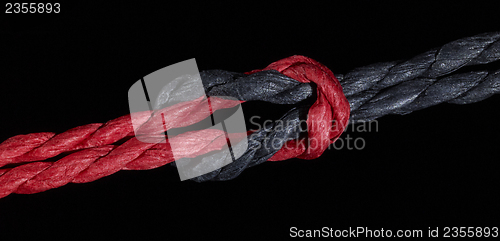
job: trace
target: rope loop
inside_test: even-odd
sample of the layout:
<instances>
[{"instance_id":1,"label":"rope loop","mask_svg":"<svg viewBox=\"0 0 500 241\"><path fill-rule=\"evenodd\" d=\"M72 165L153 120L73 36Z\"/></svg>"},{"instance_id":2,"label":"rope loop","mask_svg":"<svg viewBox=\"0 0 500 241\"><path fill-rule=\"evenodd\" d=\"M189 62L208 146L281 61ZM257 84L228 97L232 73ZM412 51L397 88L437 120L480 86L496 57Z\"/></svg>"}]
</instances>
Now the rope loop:
<instances>
[{"instance_id":1,"label":"rope loop","mask_svg":"<svg viewBox=\"0 0 500 241\"><path fill-rule=\"evenodd\" d=\"M328 147L332 143L336 141L348 125L350 113L350 107L346 97L338 80L331 71L327 67L313 59L299 55L295 55L277 61L272 63L262 70L254 70L246 73L249 74L261 71L274 69L291 78L303 83L307 83L314 82L317 86L317 100L309 109L307 121L308 131L308 135L307 140L301 140L299 144L295 139L289 142L268 161L274 161L283 160L295 157L303 159L314 159L320 156Z\"/></svg>"}]
</instances>

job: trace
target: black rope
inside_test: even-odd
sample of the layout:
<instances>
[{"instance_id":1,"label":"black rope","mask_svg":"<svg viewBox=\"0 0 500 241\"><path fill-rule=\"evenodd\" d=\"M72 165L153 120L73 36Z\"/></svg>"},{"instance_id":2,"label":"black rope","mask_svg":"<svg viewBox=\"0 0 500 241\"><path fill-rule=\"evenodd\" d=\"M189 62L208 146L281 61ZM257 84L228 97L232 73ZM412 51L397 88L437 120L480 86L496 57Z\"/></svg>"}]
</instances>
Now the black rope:
<instances>
[{"instance_id":1,"label":"black rope","mask_svg":"<svg viewBox=\"0 0 500 241\"><path fill-rule=\"evenodd\" d=\"M350 104L351 112L350 123L373 120L388 114L405 114L441 103L467 104L483 100L494 94L500 93L500 70L490 70L487 65L500 59L500 32L496 33L487 33L454 41L404 61L378 63L356 69L344 75L336 75ZM301 133L300 122L305 119L311 103L304 102L314 94L311 84L300 83L273 70L260 72L250 75L219 70L211 70L199 73L207 96L230 96L247 101L259 100L277 104L292 104L296 105L278 120L247 137L248 147L240 158L213 172L191 179L198 182L213 180L229 180L238 176L244 169L264 162L276 153L287 140L300 138ZM209 165L222 158L227 158L229 150L216 153L210 153L188 160L189 165ZM275 129L276 123L288 123L285 128ZM181 101L171 96L170 100L161 99L157 102ZM468 70L466 66L473 66L474 70ZM242 148L238 144L231 148Z\"/></svg>"},{"instance_id":2,"label":"black rope","mask_svg":"<svg viewBox=\"0 0 500 241\"><path fill-rule=\"evenodd\" d=\"M174 80L162 89L158 95L155 105L155 109L160 109L180 102L193 100L205 94L208 96L217 96L221 97L228 96L245 101L253 101L258 100L278 104L296 104L304 100L313 95L314 90L310 83L301 83L274 70L261 71L250 75L222 70L208 70L206 71L201 71L198 77L194 75L184 75ZM200 88L196 88L200 80L200 77L203 85L204 93L200 92Z\"/></svg>"},{"instance_id":3,"label":"black rope","mask_svg":"<svg viewBox=\"0 0 500 241\"><path fill-rule=\"evenodd\" d=\"M300 121L304 119L310 106L305 105L293 108L281 118L277 122L269 123L263 128L248 136L248 147L243 155L227 165L212 172L190 179L198 182L211 181L222 181L234 179L245 169L262 163L266 161L282 148L282 147L288 140L298 139L301 132L300 125ZM225 150L214 154L209 154L190 159L196 165L208 165L220 159L229 157L229 151ZM277 129L275 127L279 122L284 123L284 128ZM241 148L241 145L235 145L232 150Z\"/></svg>"},{"instance_id":4,"label":"black rope","mask_svg":"<svg viewBox=\"0 0 500 241\"><path fill-rule=\"evenodd\" d=\"M500 93L500 70L487 70L488 64L500 59L500 32L482 34L457 40L435 49L431 50L405 61L378 63L355 69L344 75L336 75L350 104L351 110L350 122L369 121L388 114L406 114L444 102L458 104L467 104L483 100L494 94ZM464 72L459 70L466 70L465 66L473 66L474 70Z\"/></svg>"},{"instance_id":5,"label":"black rope","mask_svg":"<svg viewBox=\"0 0 500 241\"><path fill-rule=\"evenodd\" d=\"M274 70L262 71L249 75L221 70L210 70L199 72L207 96L229 96L246 101L262 101L287 106L291 104L295 105L276 121L266 123L262 128L247 137L248 148L241 150L245 146L241 143L231 146L232 151L242 151L242 155L231 163L209 173L190 179L199 182L214 180L222 181L235 178L246 168L265 162L277 152L289 140L298 139L303 130L300 125L307 119L307 113L315 98L315 94L311 85L307 83L301 83ZM190 75L186 75L177 79L175 83L161 90L156 102L155 109L159 109L176 103L195 99L203 94L196 91L189 87L195 86L198 79ZM231 151L227 150L212 152L192 158L183 158L182 162L172 162L173 166L181 165L190 167L178 169L182 171L200 170L207 170L207 166L212 165L218 161L230 159ZM198 126L198 128L208 128L209 126ZM186 172L185 176L193 176ZM274 128L280 123L280 128Z\"/></svg>"}]
</instances>

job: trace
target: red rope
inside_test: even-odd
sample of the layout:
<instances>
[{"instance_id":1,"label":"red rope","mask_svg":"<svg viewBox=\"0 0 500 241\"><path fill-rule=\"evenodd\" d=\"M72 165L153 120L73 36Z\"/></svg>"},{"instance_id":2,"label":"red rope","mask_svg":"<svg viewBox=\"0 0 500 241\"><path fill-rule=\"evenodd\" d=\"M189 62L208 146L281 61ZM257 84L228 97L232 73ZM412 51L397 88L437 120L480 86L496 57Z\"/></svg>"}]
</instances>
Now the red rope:
<instances>
[{"instance_id":1,"label":"red rope","mask_svg":"<svg viewBox=\"0 0 500 241\"><path fill-rule=\"evenodd\" d=\"M151 143L145 143L135 138L130 115L126 115L102 124L90 124L74 128L58 135L48 132L14 136L0 144L0 178L0 199L12 193L26 194L35 193L62 186L70 182L81 183L93 181L121 170L143 170L155 168L174 161L171 148L160 135L150 135ZM308 136L307 140L290 141L268 161L275 161L293 158L312 159L319 157L329 145L339 137L347 125L349 117L349 105L342 91L341 85L328 68L314 60L303 56L292 56L273 63L263 70L275 69L288 76L304 83L313 82L318 86L318 98L310 109L307 121L308 129ZM150 111L139 113L138 120L142 125L140 129L146 133L161 133L167 129L188 126L204 119L216 110L235 106L240 101L230 101L217 98L204 99L201 97L196 100L177 104L155 112L152 117ZM208 129L199 131L186 133L173 137L182 142L182 149L175 150L176 158L193 157L223 148L227 143L225 132ZM62 153L70 154L54 162L44 160L57 156ZM243 139L246 133L231 134ZM203 108L210 101L211 111ZM112 144L122 140L126 140L122 145ZM254 73L262 70L254 70L246 74ZM15 167L4 167L10 165Z\"/></svg>"},{"instance_id":2,"label":"red rope","mask_svg":"<svg viewBox=\"0 0 500 241\"><path fill-rule=\"evenodd\" d=\"M308 132L308 140L299 140L299 144L294 140L290 141L271 158L267 161L273 161L284 160L296 157L303 159L314 159L320 156L328 147L332 143L338 139L348 125L350 110L349 104L343 93L341 85L332 72L327 67L312 59L304 56L296 55L272 63L262 70L266 70L274 69L289 77L301 82L306 83L313 82L317 84L317 100L312 106L309 111L307 120ZM246 73L248 74L257 72L261 70L256 70Z\"/></svg>"}]
</instances>

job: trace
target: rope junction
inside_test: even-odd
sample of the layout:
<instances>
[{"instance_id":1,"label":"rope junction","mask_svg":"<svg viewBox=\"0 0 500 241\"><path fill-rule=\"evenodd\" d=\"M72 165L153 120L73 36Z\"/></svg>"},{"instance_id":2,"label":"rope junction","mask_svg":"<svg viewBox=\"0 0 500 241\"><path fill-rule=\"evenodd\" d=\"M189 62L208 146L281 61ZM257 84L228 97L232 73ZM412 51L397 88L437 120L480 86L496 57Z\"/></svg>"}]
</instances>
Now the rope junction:
<instances>
[{"instance_id":1,"label":"rope junction","mask_svg":"<svg viewBox=\"0 0 500 241\"><path fill-rule=\"evenodd\" d=\"M198 182L213 180L231 180L247 168L268 161L278 161L292 158L311 159L319 157L331 143L337 140L349 123L374 120L387 114L406 114L441 103L467 104L483 100L494 94L500 93L500 69L490 69L500 58L500 32L482 34L454 41L407 60L379 63L355 69L344 75L334 75L327 67L310 58L296 55L275 62L263 69L240 73L218 70L201 71L200 75L207 98L199 98L193 101L187 101L185 92L160 93L156 105L158 110L139 113L143 129L155 132L150 143L141 142L135 137L130 115L123 116L103 124L97 123L80 126L59 134L45 132L14 136L0 144L0 199L12 193L26 194L40 192L72 183L83 183L93 181L121 170L145 170L159 167L169 163L175 164L170 145L159 138L165 130L189 126L209 117L215 111L230 108L242 102L259 101L292 107L275 122L268 122L261 129L244 133L228 133L248 140L248 146L244 151L241 145L230 146L235 150L243 151L243 155L227 165L214 171L192 179ZM213 164L231 154L228 150L220 151L227 143L225 133L217 130L201 130L170 137L180 141L183 147L176 151L193 167L201 167ZM240 101L227 101L216 96L232 96ZM209 102L211 111L202 111L201 107ZM307 132L300 127L303 122L307 122ZM60 157L56 162L46 159ZM161 108L167 102L174 105Z\"/></svg>"}]
</instances>

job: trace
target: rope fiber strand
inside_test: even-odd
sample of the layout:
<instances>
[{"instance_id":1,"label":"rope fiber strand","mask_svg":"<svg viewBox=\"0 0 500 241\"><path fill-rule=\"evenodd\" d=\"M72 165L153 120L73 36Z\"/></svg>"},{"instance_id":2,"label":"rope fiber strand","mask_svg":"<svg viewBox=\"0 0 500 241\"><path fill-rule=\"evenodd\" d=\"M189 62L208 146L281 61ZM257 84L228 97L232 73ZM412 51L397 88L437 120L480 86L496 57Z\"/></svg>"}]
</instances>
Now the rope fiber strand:
<instances>
[{"instance_id":1,"label":"rope fiber strand","mask_svg":"<svg viewBox=\"0 0 500 241\"><path fill-rule=\"evenodd\" d=\"M148 143L142 142L135 138L130 115L126 115L110 121L104 124L90 124L74 128L58 135L48 132L14 136L0 144L0 198L12 193L35 193L62 186L70 182L75 183L83 183L93 181L121 170L143 170L155 168L174 161L170 147L165 143ZM268 70L248 75L222 71L213 71L200 73L206 86L207 95L224 92L225 94L238 96L241 101L252 100L261 100L273 103L283 102L287 104L299 103L312 95L313 90L308 83L301 83L274 70ZM158 117L163 113L168 113L168 129L180 127L196 122L208 117L212 113L205 113L199 110L198 106L205 106L207 100L181 102L154 112L153 118L150 111L140 113L144 122L141 127L150 130L158 127ZM203 133L195 138L183 137L187 140L197 139L197 143L185 142L186 158L202 155L221 148L226 143L224 133L209 134ZM247 86L242 86L238 89L231 85L232 81L246 83L250 85L263 82L268 83L265 95L258 88L248 91ZM213 111L220 109L233 107L234 103L230 101L220 101L223 99L209 97ZM38 162L59 155L63 153L70 154L54 162ZM185 118L177 118L176 114L186 110L187 107L192 112ZM283 92L298 93L283 99ZM178 102L172 95L169 101ZM118 146L113 143L124 142ZM181 94L176 98L184 98ZM165 130L160 126L160 132ZM241 92L245 95L237 95Z\"/></svg>"},{"instance_id":2,"label":"rope fiber strand","mask_svg":"<svg viewBox=\"0 0 500 241\"><path fill-rule=\"evenodd\" d=\"M495 70L487 70L486 64L500 60L500 32L494 33L486 33L453 41L439 48L431 50L407 60L382 63L378 63L355 69L344 75L337 75L346 96L349 101L351 110L351 117L350 122L370 121L389 114L406 114L441 103L468 104L484 100L494 94L500 93L500 66ZM475 70L461 73L457 73L466 66L473 66Z\"/></svg>"},{"instance_id":3,"label":"rope fiber strand","mask_svg":"<svg viewBox=\"0 0 500 241\"><path fill-rule=\"evenodd\" d=\"M164 130L188 126L207 118L215 111L230 108L246 101L257 101L292 106L282 117L264 125L263 129L241 133L226 133L248 139L248 148L243 150L243 155L231 163L207 174L190 179L199 182L214 180L229 180L238 176L247 168L268 161L278 161L292 158L311 159L319 157L343 132L349 123L372 120L390 114L405 114L441 103L467 104L482 100L500 92L500 70L491 67L500 59L500 33L487 33L457 40L414 57L408 60L379 63L355 69L347 74L334 76L328 68L312 59L297 55L274 62L265 68L244 73L238 73L221 70L211 70L199 72L208 99L200 98L190 101L188 88L180 86L176 91L162 90L158 98L153 112L147 111L139 113L141 128L154 132L151 143L142 142L135 138L130 115L123 116L103 124L99 123L80 126L59 134L45 132L14 136L0 144L0 199L12 193L26 194L40 192L72 183L81 183L93 181L121 170L142 170L156 168L169 163L176 165L169 145L160 141ZM171 137L185 142L182 152L188 166L199 167L210 165L230 155L229 151L219 151L227 142L225 133L218 131L200 130ZM200 105L206 105L208 100L211 104L211 111L200 111ZM240 101L226 101L215 96L232 96ZM299 126L304 120L307 124L307 131L303 131ZM165 129L161 124L160 116L166 116ZM233 145L234 150L241 150L242 145ZM278 129L279 122L288 124ZM315 146L311 146L311 139L317 142ZM313 103L309 100L313 97L317 99Z\"/></svg>"}]
</instances>

